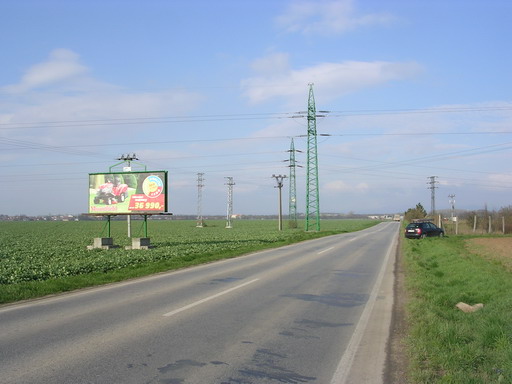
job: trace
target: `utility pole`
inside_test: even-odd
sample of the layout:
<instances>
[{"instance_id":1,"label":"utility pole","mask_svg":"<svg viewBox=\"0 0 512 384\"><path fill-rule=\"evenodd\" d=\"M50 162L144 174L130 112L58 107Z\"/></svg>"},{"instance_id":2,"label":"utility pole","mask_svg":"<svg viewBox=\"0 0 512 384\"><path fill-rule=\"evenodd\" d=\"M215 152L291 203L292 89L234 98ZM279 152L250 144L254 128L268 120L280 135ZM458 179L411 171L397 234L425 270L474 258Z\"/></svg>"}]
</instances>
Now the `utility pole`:
<instances>
[{"instance_id":1,"label":"utility pole","mask_svg":"<svg viewBox=\"0 0 512 384\"><path fill-rule=\"evenodd\" d=\"M283 181L286 177L286 175L277 175L273 174L272 177L276 179L277 186L274 188L278 188L278 203L279 207L278 224L278 228L280 232L282 229L282 193Z\"/></svg>"},{"instance_id":2,"label":"utility pole","mask_svg":"<svg viewBox=\"0 0 512 384\"><path fill-rule=\"evenodd\" d=\"M202 189L204 186L204 177L203 179L204 173L197 173L197 186L198 190L197 199L197 220L196 227L200 227L201 229L204 225L204 222L202 214Z\"/></svg>"},{"instance_id":3,"label":"utility pole","mask_svg":"<svg viewBox=\"0 0 512 384\"><path fill-rule=\"evenodd\" d=\"M439 176L431 176L427 178L431 180L426 184L429 184L428 190L429 188L431 191L431 214L434 218L436 210L435 209L435 189L438 188L434 185L439 182L435 179Z\"/></svg>"},{"instance_id":4,"label":"utility pole","mask_svg":"<svg viewBox=\"0 0 512 384\"><path fill-rule=\"evenodd\" d=\"M317 139L316 120L316 109L312 82L309 85L308 112L307 120L308 122L307 139L308 143L307 152L306 198L306 219L305 230L308 231L313 227L313 222L314 220L316 232L320 230L320 219L319 196L318 173Z\"/></svg>"},{"instance_id":5,"label":"utility pole","mask_svg":"<svg viewBox=\"0 0 512 384\"><path fill-rule=\"evenodd\" d=\"M131 154L127 153L129 154L123 154L118 158L115 159L117 160L121 160L127 164L124 168L123 166L123 171L127 172L131 172L131 161L138 160L139 160L135 153Z\"/></svg>"},{"instance_id":6,"label":"utility pole","mask_svg":"<svg viewBox=\"0 0 512 384\"><path fill-rule=\"evenodd\" d=\"M235 184L233 180L233 177L224 177L227 179L227 183L225 185L229 186L228 187L227 209L227 220L225 229L226 228L232 228L231 217L232 219L233 209L233 187Z\"/></svg>"},{"instance_id":7,"label":"utility pole","mask_svg":"<svg viewBox=\"0 0 512 384\"><path fill-rule=\"evenodd\" d=\"M297 228L297 205L296 182L296 169L297 165L296 163L295 152L302 152L295 149L294 141L292 137L289 153L289 169L290 167L289 176L290 181L289 186L289 209L288 213L289 225L290 228Z\"/></svg>"},{"instance_id":8,"label":"utility pole","mask_svg":"<svg viewBox=\"0 0 512 384\"><path fill-rule=\"evenodd\" d=\"M121 160L121 161L126 163L126 164L123 168L124 173L125 172L131 172L132 170L131 166L131 162L135 160L139 160L135 153L131 154L127 153L129 154L123 154L118 158L115 160ZM127 234L128 238L131 238L131 215L127 214Z\"/></svg>"}]
</instances>

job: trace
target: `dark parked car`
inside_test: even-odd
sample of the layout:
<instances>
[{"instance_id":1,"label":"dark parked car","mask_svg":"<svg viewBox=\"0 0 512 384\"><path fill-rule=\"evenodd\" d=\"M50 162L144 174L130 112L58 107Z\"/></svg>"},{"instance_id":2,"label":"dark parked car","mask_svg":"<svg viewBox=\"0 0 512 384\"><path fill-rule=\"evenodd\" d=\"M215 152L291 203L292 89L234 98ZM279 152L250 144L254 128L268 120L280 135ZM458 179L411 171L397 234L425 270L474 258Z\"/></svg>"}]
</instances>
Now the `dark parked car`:
<instances>
[{"instance_id":1,"label":"dark parked car","mask_svg":"<svg viewBox=\"0 0 512 384\"><path fill-rule=\"evenodd\" d=\"M408 224L405 230L405 238L413 238L417 239L421 238L438 236L437 237L444 237L444 230L432 223L427 221L420 222L415 222Z\"/></svg>"}]
</instances>

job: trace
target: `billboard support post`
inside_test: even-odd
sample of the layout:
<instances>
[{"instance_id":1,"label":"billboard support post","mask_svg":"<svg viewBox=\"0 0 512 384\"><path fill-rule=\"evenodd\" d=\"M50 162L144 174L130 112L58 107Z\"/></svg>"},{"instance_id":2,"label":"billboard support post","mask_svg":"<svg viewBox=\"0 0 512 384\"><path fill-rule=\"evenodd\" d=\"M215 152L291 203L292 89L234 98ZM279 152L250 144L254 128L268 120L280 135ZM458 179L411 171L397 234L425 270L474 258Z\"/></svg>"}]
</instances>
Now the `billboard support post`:
<instances>
[{"instance_id":1,"label":"billboard support post","mask_svg":"<svg viewBox=\"0 0 512 384\"><path fill-rule=\"evenodd\" d=\"M107 229L107 237L111 238L111 216L109 215L107 215L107 225L106 223Z\"/></svg>"},{"instance_id":2,"label":"billboard support post","mask_svg":"<svg viewBox=\"0 0 512 384\"><path fill-rule=\"evenodd\" d=\"M126 246L125 249L130 250L136 250L149 249L155 247L150 244L150 239L148 236L148 224L147 220L149 215L151 214L144 214L142 215L143 219L143 227L144 237L137 237L131 238L132 242L131 241L131 246Z\"/></svg>"},{"instance_id":3,"label":"billboard support post","mask_svg":"<svg viewBox=\"0 0 512 384\"><path fill-rule=\"evenodd\" d=\"M104 237L94 238L92 246L87 246L87 249L91 250L94 249L107 249L118 248L118 246L113 244L113 239L111 236L111 216L113 215L105 215L107 220L103 229L102 234L106 228L107 233L107 237Z\"/></svg>"}]
</instances>

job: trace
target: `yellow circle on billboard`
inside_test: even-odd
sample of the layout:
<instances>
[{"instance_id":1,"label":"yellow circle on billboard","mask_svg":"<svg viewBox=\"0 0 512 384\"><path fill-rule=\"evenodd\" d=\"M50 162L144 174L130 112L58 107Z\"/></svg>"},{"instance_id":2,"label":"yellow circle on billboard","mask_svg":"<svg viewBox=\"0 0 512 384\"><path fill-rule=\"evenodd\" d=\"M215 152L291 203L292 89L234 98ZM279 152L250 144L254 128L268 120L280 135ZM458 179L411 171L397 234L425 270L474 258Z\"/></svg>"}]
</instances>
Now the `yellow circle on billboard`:
<instances>
[{"instance_id":1,"label":"yellow circle on billboard","mask_svg":"<svg viewBox=\"0 0 512 384\"><path fill-rule=\"evenodd\" d=\"M151 175L146 178L143 183L142 188L145 195L151 198L154 198L158 196L162 193L163 189L163 182L160 177L159 177L155 175Z\"/></svg>"}]
</instances>

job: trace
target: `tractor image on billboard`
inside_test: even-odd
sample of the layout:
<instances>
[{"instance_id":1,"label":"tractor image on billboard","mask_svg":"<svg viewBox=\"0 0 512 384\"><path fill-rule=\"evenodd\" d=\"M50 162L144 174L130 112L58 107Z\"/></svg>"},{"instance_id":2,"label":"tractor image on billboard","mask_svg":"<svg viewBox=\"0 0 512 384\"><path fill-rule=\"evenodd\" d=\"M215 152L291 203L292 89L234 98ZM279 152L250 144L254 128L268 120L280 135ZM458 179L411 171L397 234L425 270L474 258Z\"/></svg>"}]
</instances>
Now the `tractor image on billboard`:
<instances>
[{"instance_id":1,"label":"tractor image on billboard","mask_svg":"<svg viewBox=\"0 0 512 384\"><path fill-rule=\"evenodd\" d=\"M108 205L120 203L124 202L128 196L128 185L121 182L120 178L116 176L115 178L109 177L106 178L105 183L101 184L97 189L96 194L94 198L94 204L98 204L102 203Z\"/></svg>"}]
</instances>

